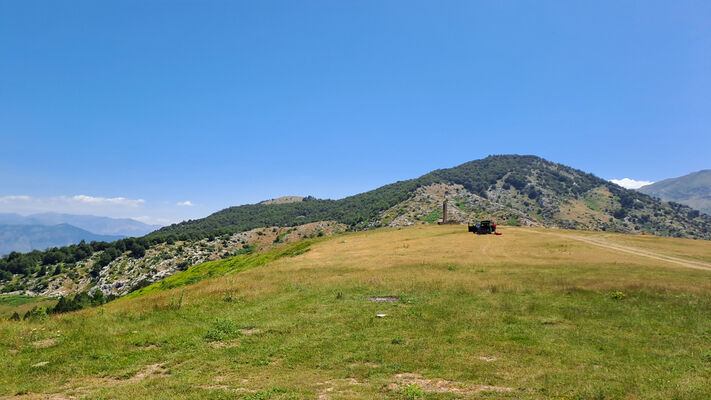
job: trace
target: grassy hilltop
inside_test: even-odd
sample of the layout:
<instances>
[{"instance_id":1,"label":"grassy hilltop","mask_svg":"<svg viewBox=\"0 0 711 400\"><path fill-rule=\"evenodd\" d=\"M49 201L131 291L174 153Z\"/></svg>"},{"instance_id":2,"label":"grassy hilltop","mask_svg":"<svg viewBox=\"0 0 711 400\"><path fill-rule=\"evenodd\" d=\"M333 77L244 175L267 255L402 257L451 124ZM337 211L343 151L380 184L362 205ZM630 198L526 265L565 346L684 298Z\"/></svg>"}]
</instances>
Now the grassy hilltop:
<instances>
[{"instance_id":1,"label":"grassy hilltop","mask_svg":"<svg viewBox=\"0 0 711 400\"><path fill-rule=\"evenodd\" d=\"M465 398L520 399L708 399L711 392L711 241L534 228L505 228L503 237L469 235L462 226L416 226L344 234L286 245L262 253L196 265L161 284L103 306L34 321L0 322L0 396L24 399L49 398L376 399L454 399Z\"/></svg>"}]
</instances>

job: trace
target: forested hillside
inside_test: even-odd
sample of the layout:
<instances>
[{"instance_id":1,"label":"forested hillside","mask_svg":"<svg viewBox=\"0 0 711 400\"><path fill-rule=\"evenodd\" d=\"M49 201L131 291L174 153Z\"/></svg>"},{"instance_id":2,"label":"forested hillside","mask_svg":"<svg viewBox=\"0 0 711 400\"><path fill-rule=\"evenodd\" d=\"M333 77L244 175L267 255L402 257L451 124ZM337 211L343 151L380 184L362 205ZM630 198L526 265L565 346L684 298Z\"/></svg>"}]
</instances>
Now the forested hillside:
<instances>
[{"instance_id":1,"label":"forested hillside","mask_svg":"<svg viewBox=\"0 0 711 400\"><path fill-rule=\"evenodd\" d=\"M202 219L188 221L159 229L149 236L157 237L172 234L204 235L237 232L264 226L289 226L322 220L334 220L357 229L369 226L380 220L382 213L412 197L419 188L435 184L460 185L477 200L477 207L482 208L481 203L498 203L542 225L575 228L600 229L627 232L637 231L669 236L682 237L711 238L711 217L699 216L698 212L682 205L664 203L638 192L626 189L590 174L534 156L502 155L469 162L453 168L437 170L418 178L387 185L375 190L338 200L324 200L307 197L300 202L284 204L254 204L227 208ZM584 209L578 209L581 202Z\"/></svg>"}]
</instances>

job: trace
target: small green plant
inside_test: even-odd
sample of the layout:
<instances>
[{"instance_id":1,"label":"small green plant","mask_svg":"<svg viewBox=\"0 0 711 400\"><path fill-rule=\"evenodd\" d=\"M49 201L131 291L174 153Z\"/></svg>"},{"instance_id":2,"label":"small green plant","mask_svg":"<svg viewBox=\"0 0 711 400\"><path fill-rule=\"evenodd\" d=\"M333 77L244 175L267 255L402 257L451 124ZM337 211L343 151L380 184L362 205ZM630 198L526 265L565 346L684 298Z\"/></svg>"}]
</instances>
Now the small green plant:
<instances>
[{"instance_id":1,"label":"small green plant","mask_svg":"<svg viewBox=\"0 0 711 400\"><path fill-rule=\"evenodd\" d=\"M400 390L400 394L402 395L404 399L409 400L416 400L424 398L424 391L419 385L415 384L411 384L404 387Z\"/></svg>"},{"instance_id":2,"label":"small green plant","mask_svg":"<svg viewBox=\"0 0 711 400\"><path fill-rule=\"evenodd\" d=\"M703 360L706 362L707 362L711 363L711 351L707 351L703 356Z\"/></svg>"},{"instance_id":3,"label":"small green plant","mask_svg":"<svg viewBox=\"0 0 711 400\"><path fill-rule=\"evenodd\" d=\"M43 306L36 306L31 310L24 315L23 320L29 320L35 322L42 322L46 320L48 316L47 308Z\"/></svg>"},{"instance_id":4,"label":"small green plant","mask_svg":"<svg viewBox=\"0 0 711 400\"><path fill-rule=\"evenodd\" d=\"M168 308L173 310L177 310L181 309L185 292L185 289L183 289L177 301L174 301L173 295L171 295L171 297Z\"/></svg>"},{"instance_id":5,"label":"small green plant","mask_svg":"<svg viewBox=\"0 0 711 400\"><path fill-rule=\"evenodd\" d=\"M397 345L406 343L405 342L405 340L401 337L396 337L391 340L391 344Z\"/></svg>"},{"instance_id":6,"label":"small green plant","mask_svg":"<svg viewBox=\"0 0 711 400\"><path fill-rule=\"evenodd\" d=\"M447 270L450 271L455 271L457 270L457 266L453 264L449 264L448 266L447 264Z\"/></svg>"},{"instance_id":7,"label":"small green plant","mask_svg":"<svg viewBox=\"0 0 711 400\"><path fill-rule=\"evenodd\" d=\"M336 299L341 300L344 298L343 292L342 291L338 291L336 294Z\"/></svg>"},{"instance_id":8,"label":"small green plant","mask_svg":"<svg viewBox=\"0 0 711 400\"><path fill-rule=\"evenodd\" d=\"M519 219L515 217L514 217L507 219L507 225L510 226L519 226L520 224Z\"/></svg>"},{"instance_id":9,"label":"small green plant","mask_svg":"<svg viewBox=\"0 0 711 400\"><path fill-rule=\"evenodd\" d=\"M233 290L229 290L231 291L226 292L222 299L223 301L228 303L237 302L239 299L237 295L237 291Z\"/></svg>"},{"instance_id":10,"label":"small green plant","mask_svg":"<svg viewBox=\"0 0 711 400\"><path fill-rule=\"evenodd\" d=\"M610 293L610 298L614 300L622 300L626 298L627 296L624 292L620 291L615 291Z\"/></svg>"},{"instance_id":11,"label":"small green plant","mask_svg":"<svg viewBox=\"0 0 711 400\"><path fill-rule=\"evenodd\" d=\"M218 318L213 322L213 326L209 329L205 335L205 338L209 341L222 341L230 338L236 335L238 331L238 327L236 323L228 319L224 319Z\"/></svg>"}]
</instances>

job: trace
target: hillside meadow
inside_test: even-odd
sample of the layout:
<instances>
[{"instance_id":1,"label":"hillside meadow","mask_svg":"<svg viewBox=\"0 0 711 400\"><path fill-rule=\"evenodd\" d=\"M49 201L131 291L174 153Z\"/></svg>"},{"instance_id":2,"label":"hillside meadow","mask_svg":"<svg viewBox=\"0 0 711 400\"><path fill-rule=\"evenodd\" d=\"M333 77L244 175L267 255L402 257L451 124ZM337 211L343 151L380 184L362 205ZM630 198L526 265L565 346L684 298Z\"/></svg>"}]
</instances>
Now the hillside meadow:
<instances>
[{"instance_id":1,"label":"hillside meadow","mask_svg":"<svg viewBox=\"0 0 711 400\"><path fill-rule=\"evenodd\" d=\"M711 393L711 241L588 232L504 227L502 236L475 236L460 225L434 226L430 225L342 234L325 239L287 245L261 256L192 267L166 284L149 287L141 293L94 308L48 317L45 321L0 322L0 397L26 399L208 398L217 399L709 399Z\"/></svg>"}]
</instances>

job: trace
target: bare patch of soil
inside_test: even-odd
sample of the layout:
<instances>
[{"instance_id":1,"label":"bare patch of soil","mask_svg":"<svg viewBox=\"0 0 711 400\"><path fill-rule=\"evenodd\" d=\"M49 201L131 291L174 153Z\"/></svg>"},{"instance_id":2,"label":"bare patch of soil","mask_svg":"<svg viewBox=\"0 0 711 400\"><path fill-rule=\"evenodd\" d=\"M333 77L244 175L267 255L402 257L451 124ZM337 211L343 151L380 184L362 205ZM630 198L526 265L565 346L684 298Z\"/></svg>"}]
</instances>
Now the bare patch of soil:
<instances>
[{"instance_id":1,"label":"bare patch of soil","mask_svg":"<svg viewBox=\"0 0 711 400\"><path fill-rule=\"evenodd\" d=\"M418 374L412 373L395 374L396 383L391 384L390 387L393 390L398 390L405 386L412 385L418 385L424 392L443 393L474 394L481 392L487 391L510 392L514 390L513 388L488 385L467 385L457 382L449 381L441 378L429 379L425 378Z\"/></svg>"},{"instance_id":2,"label":"bare patch of soil","mask_svg":"<svg viewBox=\"0 0 711 400\"><path fill-rule=\"evenodd\" d=\"M332 393L337 393L341 395L353 393L352 387L357 386L364 385L365 383L359 381L354 378L348 378L344 379L334 379L326 381L320 384L326 387L319 391L317 398L319 400L326 400L330 399Z\"/></svg>"},{"instance_id":3,"label":"bare patch of soil","mask_svg":"<svg viewBox=\"0 0 711 400\"><path fill-rule=\"evenodd\" d=\"M129 382L134 382L142 380L151 377L156 377L167 376L171 374L167 369L164 364L152 364L147 366L136 374L127 380Z\"/></svg>"},{"instance_id":4,"label":"bare patch of soil","mask_svg":"<svg viewBox=\"0 0 711 400\"><path fill-rule=\"evenodd\" d=\"M51 338L49 339L48 339L32 342L31 345L36 348L45 348L53 346L56 344L56 340Z\"/></svg>"},{"instance_id":5,"label":"bare patch of soil","mask_svg":"<svg viewBox=\"0 0 711 400\"><path fill-rule=\"evenodd\" d=\"M229 342L213 342L209 345L213 348L218 349L235 347L239 345L239 341L233 341Z\"/></svg>"}]
</instances>

